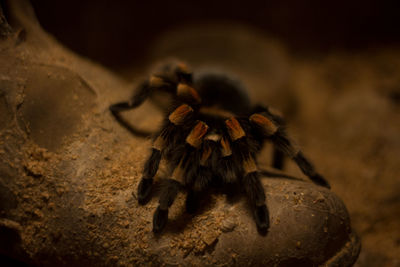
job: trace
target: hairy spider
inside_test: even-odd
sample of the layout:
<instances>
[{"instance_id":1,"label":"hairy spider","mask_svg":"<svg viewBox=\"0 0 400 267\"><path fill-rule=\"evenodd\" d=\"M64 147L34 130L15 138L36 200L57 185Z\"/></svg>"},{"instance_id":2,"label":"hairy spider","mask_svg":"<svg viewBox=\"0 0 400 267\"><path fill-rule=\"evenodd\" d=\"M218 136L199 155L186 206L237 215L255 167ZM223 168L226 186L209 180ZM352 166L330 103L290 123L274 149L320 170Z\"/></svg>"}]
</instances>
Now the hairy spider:
<instances>
[{"instance_id":1,"label":"hairy spider","mask_svg":"<svg viewBox=\"0 0 400 267\"><path fill-rule=\"evenodd\" d=\"M256 224L260 233L266 233L269 227L269 215L265 200L265 192L260 180L260 175L255 158L267 139L274 144L273 166L282 170L284 154L294 160L302 171L306 175L315 183L329 188L328 182L316 172L313 166L300 150L294 148L286 133L284 120L269 108L260 105L252 106L244 89L234 80L225 75L214 73L206 73L195 78L184 63L171 63L164 65L140 86L130 101L118 103L110 106L110 110L117 120L134 133L140 133L124 121L119 113L125 110L136 108L155 92L163 91L173 96L174 101L170 110L164 120L161 128L154 136L151 154L145 163L142 177L138 187L138 200L140 204L146 204L152 191L153 178L158 170L161 157L166 159L170 170L165 185L161 187L159 205L154 214L153 221L153 232L160 232L165 226L168 220L168 210L182 187L188 191L186 202L186 211L192 213L196 210L200 195L206 188L221 184L227 187L233 184L239 184L243 189L252 207Z\"/></svg>"}]
</instances>

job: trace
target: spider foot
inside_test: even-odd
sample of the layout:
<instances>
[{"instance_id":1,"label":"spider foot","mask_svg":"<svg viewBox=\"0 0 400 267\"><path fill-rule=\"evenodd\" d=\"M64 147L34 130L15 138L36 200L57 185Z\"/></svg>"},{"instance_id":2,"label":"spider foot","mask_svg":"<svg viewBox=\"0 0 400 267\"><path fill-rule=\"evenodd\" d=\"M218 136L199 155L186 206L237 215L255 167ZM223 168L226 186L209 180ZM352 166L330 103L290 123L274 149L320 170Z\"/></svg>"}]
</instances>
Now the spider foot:
<instances>
[{"instance_id":1,"label":"spider foot","mask_svg":"<svg viewBox=\"0 0 400 267\"><path fill-rule=\"evenodd\" d=\"M256 224L259 232L264 235L267 233L269 226L269 213L267 208L266 205L261 205L263 206L256 206L254 211L255 219Z\"/></svg>"},{"instance_id":2,"label":"spider foot","mask_svg":"<svg viewBox=\"0 0 400 267\"><path fill-rule=\"evenodd\" d=\"M164 210L159 207L158 207L155 212L153 218L153 232L156 233L160 233L165 227L168 220L168 209Z\"/></svg>"},{"instance_id":3,"label":"spider foot","mask_svg":"<svg viewBox=\"0 0 400 267\"><path fill-rule=\"evenodd\" d=\"M149 200L150 195L152 186L153 179L145 179L143 177L139 184L138 189L138 194L137 192L138 198L138 200L139 204L143 205L147 203Z\"/></svg>"},{"instance_id":4,"label":"spider foot","mask_svg":"<svg viewBox=\"0 0 400 267\"><path fill-rule=\"evenodd\" d=\"M331 188L330 185L326 179L322 176L318 174L315 175L310 177L311 180L318 185L325 187L329 189Z\"/></svg>"}]
</instances>

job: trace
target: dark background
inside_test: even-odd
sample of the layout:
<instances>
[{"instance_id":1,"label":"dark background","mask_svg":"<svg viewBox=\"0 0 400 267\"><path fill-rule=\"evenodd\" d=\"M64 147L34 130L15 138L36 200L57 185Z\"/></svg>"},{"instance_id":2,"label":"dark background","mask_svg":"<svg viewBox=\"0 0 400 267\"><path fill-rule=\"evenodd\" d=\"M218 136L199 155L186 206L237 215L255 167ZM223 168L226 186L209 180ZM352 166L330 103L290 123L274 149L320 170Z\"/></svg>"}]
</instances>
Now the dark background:
<instances>
[{"instance_id":1,"label":"dark background","mask_svg":"<svg viewBox=\"0 0 400 267\"><path fill-rule=\"evenodd\" d=\"M33 0L33 6L43 27L54 35L63 43L79 53L100 62L109 67L117 69L145 59L148 46L160 33L177 26L189 23L200 23L210 21L228 21L250 25L281 41L290 51L299 55L328 52L333 49L348 50L370 49L390 45L400 44L400 1L325 1L315 0L299 1L295 0L277 1L216 1L212 0L194 1L183 0L169 1L133 1L111 0L84 1L80 0L61 1L47 0Z\"/></svg>"}]
</instances>

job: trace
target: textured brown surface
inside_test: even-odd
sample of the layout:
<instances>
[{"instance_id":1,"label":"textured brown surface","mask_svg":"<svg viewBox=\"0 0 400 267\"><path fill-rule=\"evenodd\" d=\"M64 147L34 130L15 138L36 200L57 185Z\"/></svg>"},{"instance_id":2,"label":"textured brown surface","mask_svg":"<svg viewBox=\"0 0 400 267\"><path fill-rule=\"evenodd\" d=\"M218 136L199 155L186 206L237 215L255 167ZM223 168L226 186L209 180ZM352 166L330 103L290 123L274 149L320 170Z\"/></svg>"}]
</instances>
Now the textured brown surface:
<instances>
[{"instance_id":1,"label":"textured brown surface","mask_svg":"<svg viewBox=\"0 0 400 267\"><path fill-rule=\"evenodd\" d=\"M231 265L274 263L284 266L325 262L328 258L346 260L351 250L338 251L340 247L350 247L354 237L349 234L349 219L341 201L331 192L306 182L274 178L265 179L267 201L271 214L271 229L266 237L259 236L246 204L241 198L229 199L222 195L212 195L195 217L183 213L183 194L179 196L170 213L170 221L163 236L154 236L151 231L152 214L157 204L157 193L146 207L138 207L135 192L143 163L151 146L150 141L132 136L116 123L107 110L108 104L129 98L132 86L99 67L66 51L40 29L17 5L15 10L17 18L27 31L25 42L19 33L1 43L0 61L9 63L0 65L0 83L1 137L0 141L1 171L0 189L2 194L0 228L13 238L15 247L8 254L42 264L85 264L100 265L161 263L173 265L185 263ZM214 52L215 57L207 62L205 55L212 49L225 49L216 40L197 54L190 53L190 44L174 50L175 43L185 44L185 31L169 35L154 48L154 59L173 53L198 67L210 63L237 74L249 87L252 98L274 104L291 116L291 131L321 172L327 176L335 192L343 198L349 209L353 224L363 237L364 247L357 266L372 266L383 263L394 267L398 262L398 207L398 170L397 161L399 154L399 107L395 97L398 83L395 74L400 65L396 51L377 53L372 58L363 56L335 55L320 61L290 61L280 46L254 32L239 28L223 28L224 33L231 37L230 57ZM161 116L150 103L133 112L128 112L127 117L142 128L153 129ZM297 167L290 163L286 171L299 175ZM267 162L267 151L261 155L260 162ZM211 38L200 28L201 39ZM293 98L298 99L297 109L291 104ZM244 46L249 48L249 53L239 53ZM161 168L159 178L165 173Z\"/></svg>"}]
</instances>

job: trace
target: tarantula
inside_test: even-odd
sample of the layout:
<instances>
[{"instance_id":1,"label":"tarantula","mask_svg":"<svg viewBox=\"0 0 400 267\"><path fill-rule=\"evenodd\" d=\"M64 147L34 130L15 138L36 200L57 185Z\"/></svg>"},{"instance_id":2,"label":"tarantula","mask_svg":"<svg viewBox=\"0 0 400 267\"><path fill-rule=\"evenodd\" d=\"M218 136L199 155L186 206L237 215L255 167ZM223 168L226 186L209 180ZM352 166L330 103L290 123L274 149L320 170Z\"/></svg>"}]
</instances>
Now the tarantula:
<instances>
[{"instance_id":1,"label":"tarantula","mask_svg":"<svg viewBox=\"0 0 400 267\"><path fill-rule=\"evenodd\" d=\"M173 105L164 120L161 128L154 137L150 156L144 164L143 174L137 190L138 202L143 205L148 202L152 189L153 179L159 167L160 159L165 158L170 169L169 176L160 192L159 205L154 214L153 221L153 232L158 233L165 227L168 220L168 210L182 187L188 191L186 199L186 211L192 213L196 210L200 196L206 188L221 184L226 187L238 183L243 189L252 207L256 224L260 233L266 233L269 227L269 214L265 201L265 192L260 180L260 175L255 158L267 139L274 144L274 152L273 167L282 169L284 154L294 160L302 171L306 175L316 184L329 188L328 182L316 172L313 166L300 150L294 148L286 133L284 120L269 108L260 105L252 106L244 89L234 80L227 76L216 73L206 73L195 78L184 63L170 63L164 65L140 86L130 101L118 103L110 106L110 110L117 120L132 131L139 132L127 124L120 115L121 111L136 108L155 92L163 91L173 96Z\"/></svg>"}]
</instances>

